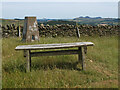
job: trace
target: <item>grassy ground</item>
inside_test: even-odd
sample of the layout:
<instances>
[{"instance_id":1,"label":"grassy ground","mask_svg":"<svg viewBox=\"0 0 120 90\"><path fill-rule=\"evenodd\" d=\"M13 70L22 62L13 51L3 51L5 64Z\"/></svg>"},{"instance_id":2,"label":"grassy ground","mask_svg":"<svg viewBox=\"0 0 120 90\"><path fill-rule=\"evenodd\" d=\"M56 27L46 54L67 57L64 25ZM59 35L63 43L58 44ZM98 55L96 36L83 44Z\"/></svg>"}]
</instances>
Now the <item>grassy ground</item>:
<instances>
[{"instance_id":1,"label":"grassy ground","mask_svg":"<svg viewBox=\"0 0 120 90\"><path fill-rule=\"evenodd\" d=\"M28 43L22 43L20 38L4 38L2 42L2 70L2 79L3 79L2 83L2 87L5 88L56 88L118 88L118 38L114 36L110 37L82 37L79 39L73 37L51 38L40 38L40 42ZM23 52L21 51L15 51L14 49L17 45L26 44L35 44L40 43L44 44L51 43L61 43L76 42L80 42L83 41L90 41L94 43L96 45L93 47L88 47L88 52L86 56L86 71L80 71L75 69L75 63L77 60L77 55L73 55L55 56L50 56L42 57L32 58L32 71L28 73L25 73L25 59L23 56ZM77 67L80 68L80 66L78 63Z\"/></svg>"},{"instance_id":2,"label":"grassy ground","mask_svg":"<svg viewBox=\"0 0 120 90\"><path fill-rule=\"evenodd\" d=\"M22 25L23 27L24 20L20 20L8 19L0 19L0 23L1 21L3 26L5 25L9 25L13 24L18 25Z\"/></svg>"},{"instance_id":3,"label":"grassy ground","mask_svg":"<svg viewBox=\"0 0 120 90\"><path fill-rule=\"evenodd\" d=\"M0 90L2 87L2 40L0 36Z\"/></svg>"}]
</instances>

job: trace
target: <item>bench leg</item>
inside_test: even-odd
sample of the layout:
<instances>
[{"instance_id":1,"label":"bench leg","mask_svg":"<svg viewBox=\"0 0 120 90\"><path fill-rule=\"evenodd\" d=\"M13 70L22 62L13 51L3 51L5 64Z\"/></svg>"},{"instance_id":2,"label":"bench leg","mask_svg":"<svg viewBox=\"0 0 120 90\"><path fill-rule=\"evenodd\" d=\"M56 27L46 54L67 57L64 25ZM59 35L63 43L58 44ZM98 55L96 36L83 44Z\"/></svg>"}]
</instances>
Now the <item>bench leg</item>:
<instances>
[{"instance_id":1,"label":"bench leg","mask_svg":"<svg viewBox=\"0 0 120 90\"><path fill-rule=\"evenodd\" d=\"M26 72L30 72L31 70L31 59L30 50L27 50L26 53Z\"/></svg>"},{"instance_id":2,"label":"bench leg","mask_svg":"<svg viewBox=\"0 0 120 90\"><path fill-rule=\"evenodd\" d=\"M79 47L78 50L78 60L80 63L82 67L82 70L85 70L85 64L84 66L85 60L85 54L83 49L85 48Z\"/></svg>"}]
</instances>

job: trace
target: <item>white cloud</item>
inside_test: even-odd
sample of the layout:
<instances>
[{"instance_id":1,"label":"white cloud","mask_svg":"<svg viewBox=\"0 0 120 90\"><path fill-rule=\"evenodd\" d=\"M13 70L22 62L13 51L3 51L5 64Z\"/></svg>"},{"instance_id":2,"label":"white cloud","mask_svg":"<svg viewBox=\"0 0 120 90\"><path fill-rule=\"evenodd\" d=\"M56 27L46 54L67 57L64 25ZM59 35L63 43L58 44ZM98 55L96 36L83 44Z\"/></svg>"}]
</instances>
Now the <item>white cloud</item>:
<instances>
[{"instance_id":1,"label":"white cloud","mask_svg":"<svg viewBox=\"0 0 120 90\"><path fill-rule=\"evenodd\" d=\"M2 0L2 2L119 2L119 0Z\"/></svg>"}]
</instances>

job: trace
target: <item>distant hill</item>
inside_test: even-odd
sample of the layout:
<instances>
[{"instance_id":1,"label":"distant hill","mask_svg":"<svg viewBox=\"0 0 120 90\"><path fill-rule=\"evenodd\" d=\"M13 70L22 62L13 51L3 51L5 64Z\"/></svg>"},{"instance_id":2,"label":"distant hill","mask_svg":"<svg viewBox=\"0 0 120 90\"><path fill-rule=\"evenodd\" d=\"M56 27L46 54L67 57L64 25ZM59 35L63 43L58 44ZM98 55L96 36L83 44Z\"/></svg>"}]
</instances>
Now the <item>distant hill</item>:
<instances>
[{"instance_id":1,"label":"distant hill","mask_svg":"<svg viewBox=\"0 0 120 90\"><path fill-rule=\"evenodd\" d=\"M102 24L113 25L117 25L118 23L118 19L114 18L109 18L95 17L91 17L87 16L83 17L82 16L77 18L71 19L40 19L38 20L39 24L43 23L44 24L54 25L55 24L76 24L74 23L82 24L95 25Z\"/></svg>"},{"instance_id":2,"label":"distant hill","mask_svg":"<svg viewBox=\"0 0 120 90\"><path fill-rule=\"evenodd\" d=\"M13 24L18 25L18 24L23 26L24 20L18 19L20 20L16 19L18 20L12 19L0 19L2 21L2 25Z\"/></svg>"},{"instance_id":3,"label":"distant hill","mask_svg":"<svg viewBox=\"0 0 120 90\"><path fill-rule=\"evenodd\" d=\"M106 18L98 17L94 17L84 16L86 17L81 16L73 19L45 19L47 18L41 19L37 19L39 25L40 24L42 23L46 25L49 24L49 25L62 24L66 24L75 25L76 23L81 24L96 25L101 24L114 25L118 25L118 19L114 18ZM15 18L15 19L0 19L1 20L2 20L2 24L4 25L9 24L14 24L18 25L18 24L23 26L24 24L24 19Z\"/></svg>"},{"instance_id":4,"label":"distant hill","mask_svg":"<svg viewBox=\"0 0 120 90\"><path fill-rule=\"evenodd\" d=\"M49 20L49 21L42 23L46 25L48 24L51 25L62 24L66 24L75 25L77 23L73 21L63 20ZM39 24L40 24L40 23L39 22Z\"/></svg>"},{"instance_id":5,"label":"distant hill","mask_svg":"<svg viewBox=\"0 0 120 90\"><path fill-rule=\"evenodd\" d=\"M70 21L74 21L80 24L88 24L93 25L104 24L113 25L117 25L118 23L118 19L114 18L109 18L95 17L91 17L87 16L85 17L81 17L75 18L72 20Z\"/></svg>"},{"instance_id":6,"label":"distant hill","mask_svg":"<svg viewBox=\"0 0 120 90\"><path fill-rule=\"evenodd\" d=\"M86 18L93 19L101 19L103 17L94 17L84 16L86 17L81 16L77 18L72 19L74 20L83 18L86 19Z\"/></svg>"}]
</instances>

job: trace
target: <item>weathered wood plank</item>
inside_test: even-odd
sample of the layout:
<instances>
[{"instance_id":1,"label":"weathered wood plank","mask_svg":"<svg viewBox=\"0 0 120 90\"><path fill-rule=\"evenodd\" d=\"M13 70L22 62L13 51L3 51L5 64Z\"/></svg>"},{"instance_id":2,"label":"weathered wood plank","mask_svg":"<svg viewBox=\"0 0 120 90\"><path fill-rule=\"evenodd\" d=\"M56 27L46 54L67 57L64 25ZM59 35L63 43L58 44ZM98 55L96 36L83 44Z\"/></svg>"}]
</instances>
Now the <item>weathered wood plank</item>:
<instances>
[{"instance_id":1,"label":"weathered wood plank","mask_svg":"<svg viewBox=\"0 0 120 90\"><path fill-rule=\"evenodd\" d=\"M78 54L78 50L58 50L56 51L46 51L42 52L44 51L40 52L31 52L31 57L45 56L52 56L61 55L65 55Z\"/></svg>"},{"instance_id":2,"label":"weathered wood plank","mask_svg":"<svg viewBox=\"0 0 120 90\"><path fill-rule=\"evenodd\" d=\"M54 49L67 48L78 47L87 46L91 46L95 45L91 42L79 42L75 43L66 43L52 44L46 44L32 45L24 45L18 46L14 49L19 50L37 50L40 49L38 50L43 49Z\"/></svg>"},{"instance_id":3,"label":"weathered wood plank","mask_svg":"<svg viewBox=\"0 0 120 90\"><path fill-rule=\"evenodd\" d=\"M85 64L84 66L85 60L85 53L83 49L85 48L79 47L78 50L78 60L80 63L82 67L82 70L85 70Z\"/></svg>"},{"instance_id":4,"label":"weathered wood plank","mask_svg":"<svg viewBox=\"0 0 120 90\"><path fill-rule=\"evenodd\" d=\"M26 72L30 72L31 70L31 59L30 50L27 50L26 53Z\"/></svg>"},{"instance_id":5,"label":"weathered wood plank","mask_svg":"<svg viewBox=\"0 0 120 90\"><path fill-rule=\"evenodd\" d=\"M87 54L87 46L82 47L84 48L84 53Z\"/></svg>"},{"instance_id":6,"label":"weathered wood plank","mask_svg":"<svg viewBox=\"0 0 120 90\"><path fill-rule=\"evenodd\" d=\"M24 50L23 52L24 56L25 58L27 54L27 50Z\"/></svg>"}]
</instances>

